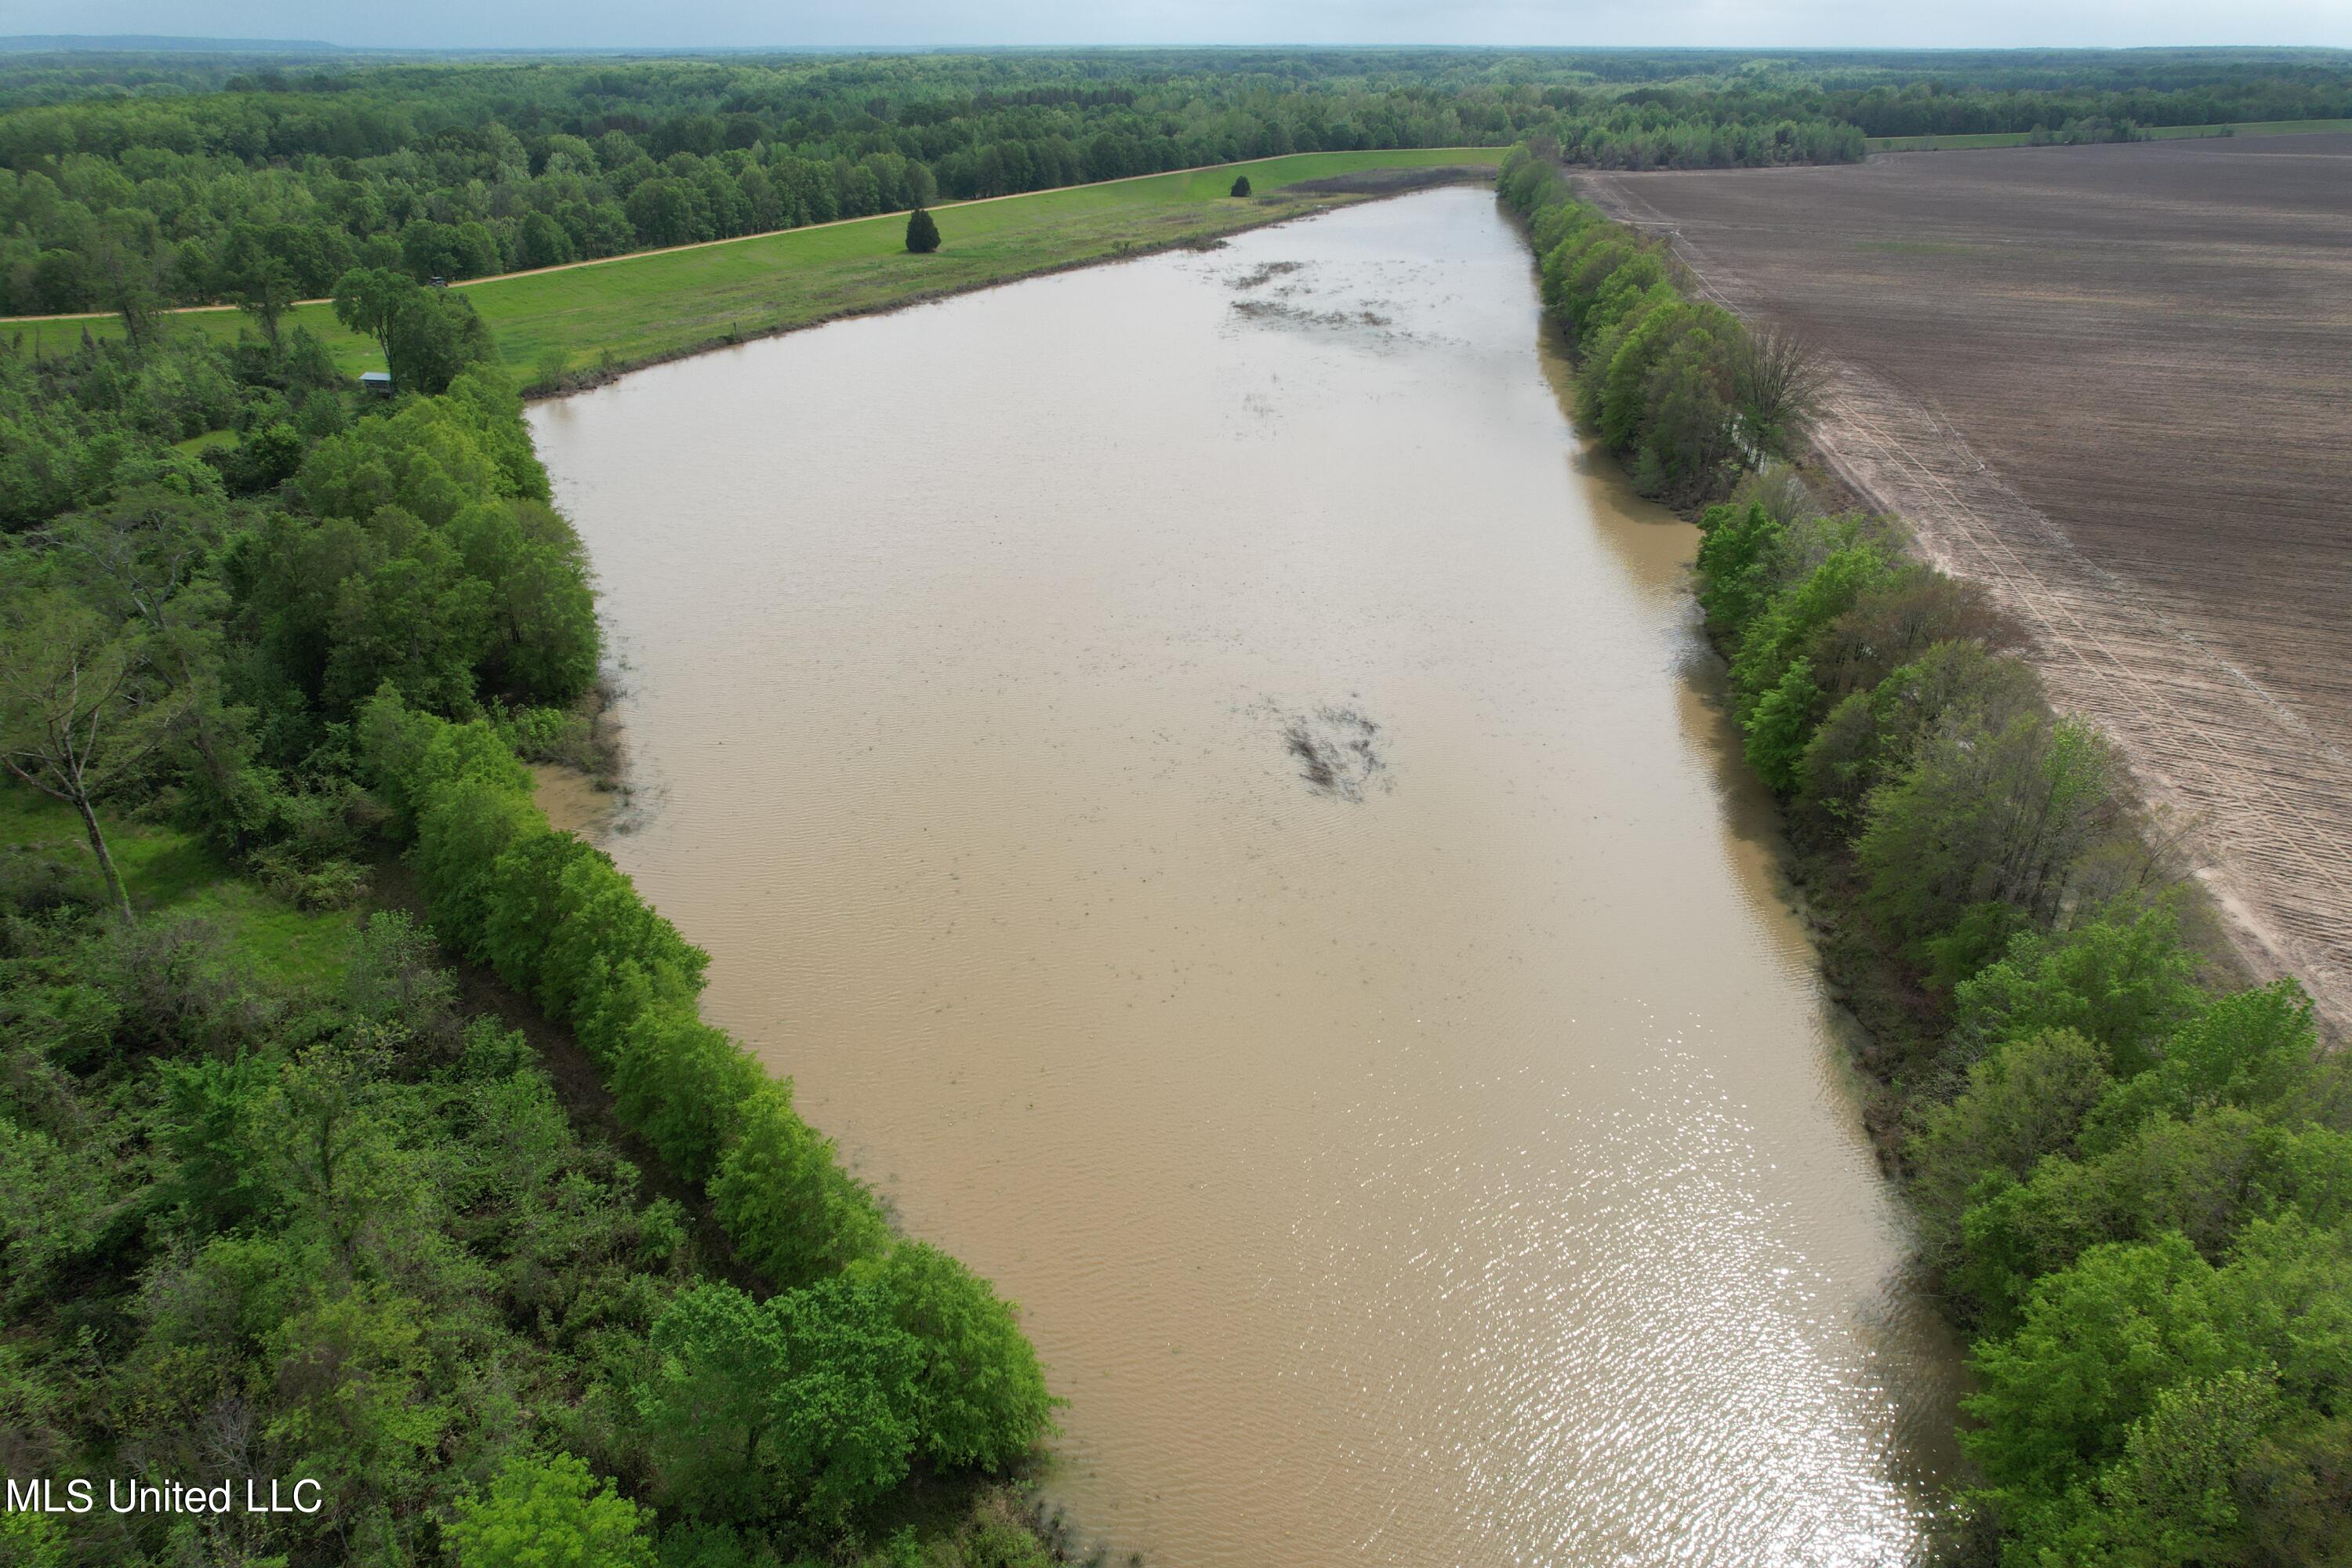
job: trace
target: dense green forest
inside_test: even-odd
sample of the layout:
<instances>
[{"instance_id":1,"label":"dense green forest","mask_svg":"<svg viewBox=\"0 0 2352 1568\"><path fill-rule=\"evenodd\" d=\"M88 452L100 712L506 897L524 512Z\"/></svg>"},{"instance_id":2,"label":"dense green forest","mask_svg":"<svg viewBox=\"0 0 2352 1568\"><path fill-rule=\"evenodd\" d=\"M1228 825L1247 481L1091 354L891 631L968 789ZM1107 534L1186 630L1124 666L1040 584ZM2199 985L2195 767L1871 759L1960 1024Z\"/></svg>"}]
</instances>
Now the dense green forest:
<instances>
[{"instance_id":1,"label":"dense green forest","mask_svg":"<svg viewBox=\"0 0 2352 1568\"><path fill-rule=\"evenodd\" d=\"M1692 298L1671 255L1575 198L1547 148L1507 159L1502 193L1531 224L1547 305L1576 352L1584 413L1653 489L1708 506L1696 570L1706 623L1729 659L1729 696L1752 765L1783 800L1832 969L1869 1032L1866 1063L1882 1086L1875 1121L1917 1201L1927 1260L1971 1348L1979 1383L1963 1442L1977 1468L1954 1542L1956 1561L2029 1568L2055 1563L2286 1565L2345 1561L2352 1538L2352 1067L2320 1042L2309 1000L2293 981L2237 989L2200 937L2207 913L2136 809L2122 765L2093 730L2052 710L1980 592L1908 557L1890 519L1827 514L1783 457L1800 436L1810 385L1801 349L1759 341L1726 312Z\"/></svg>"},{"instance_id":2,"label":"dense green forest","mask_svg":"<svg viewBox=\"0 0 2352 1568\"><path fill-rule=\"evenodd\" d=\"M353 389L305 332L250 333L234 349L173 330L37 361L1 346L0 747L10 833L0 876L0 1458L6 1473L145 1480L309 1476L320 1483L314 1514L0 1516L0 1560L21 1564L756 1564L787 1561L1042 1563L1043 1550L985 1482L1022 1468L1051 1425L1042 1373L1008 1306L952 1258L903 1238L761 1066L697 1016L704 960L600 853L547 826L521 758L581 754L600 651L588 569L468 305L397 276L353 274L344 290L352 319L382 334L409 391L389 401ZM198 918L157 903L156 888L258 883L267 919ZM536 1042L459 994L452 960L500 979ZM305 919L347 932L324 963L292 961L277 933ZM205 428L241 433L198 451L182 443Z\"/></svg>"},{"instance_id":3,"label":"dense green forest","mask_svg":"<svg viewBox=\"0 0 2352 1568\"><path fill-rule=\"evenodd\" d=\"M2158 51L2145 56L1742 56L1710 53L1192 50L826 57L381 62L347 55L223 64L200 55L20 55L0 67L0 314L149 310L163 304L321 298L354 266L459 279L911 207L1297 152L1508 143L1540 133L1570 160L1612 167L1705 167L1855 160L1867 135L2042 129L2063 140L2127 137L2135 127L2352 114L2352 60L2319 52Z\"/></svg>"}]
</instances>

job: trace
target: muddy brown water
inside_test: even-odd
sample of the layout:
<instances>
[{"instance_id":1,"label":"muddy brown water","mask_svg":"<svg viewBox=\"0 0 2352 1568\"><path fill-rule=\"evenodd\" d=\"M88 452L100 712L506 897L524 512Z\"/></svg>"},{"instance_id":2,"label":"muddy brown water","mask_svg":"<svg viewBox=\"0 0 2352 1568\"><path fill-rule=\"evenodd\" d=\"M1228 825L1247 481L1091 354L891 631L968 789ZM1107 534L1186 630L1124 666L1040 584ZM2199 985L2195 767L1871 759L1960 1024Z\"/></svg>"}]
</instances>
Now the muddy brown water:
<instances>
[{"instance_id":1,"label":"muddy brown water","mask_svg":"<svg viewBox=\"0 0 2352 1568\"><path fill-rule=\"evenodd\" d=\"M706 1014L751 1043L914 1233L952 1248L1016 1299L1067 1407L1050 1489L1088 1538L1161 1565L1900 1563L1915 1556L1948 1453L1957 1357L1905 1274L1906 1219L1864 1143L1810 945L1775 881L1766 824L1716 708L1685 585L1694 531L1635 500L1581 448L1548 379L1527 252L1487 192L1425 193L1245 236L1227 247L1069 274L670 364L532 413L539 446L597 564L625 693L633 801L589 829L713 961Z\"/></svg>"}]
</instances>

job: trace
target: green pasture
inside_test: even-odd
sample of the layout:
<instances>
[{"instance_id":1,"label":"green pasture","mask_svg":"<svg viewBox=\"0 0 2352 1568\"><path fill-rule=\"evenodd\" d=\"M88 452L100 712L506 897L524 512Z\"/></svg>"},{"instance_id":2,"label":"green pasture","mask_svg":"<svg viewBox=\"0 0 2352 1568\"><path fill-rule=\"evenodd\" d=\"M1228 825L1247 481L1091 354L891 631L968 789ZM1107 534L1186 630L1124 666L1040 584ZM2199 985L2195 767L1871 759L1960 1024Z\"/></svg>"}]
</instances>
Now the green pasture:
<instances>
[{"instance_id":1,"label":"green pasture","mask_svg":"<svg viewBox=\"0 0 2352 1568\"><path fill-rule=\"evenodd\" d=\"M227 931L236 960L290 984L331 984L348 961L355 918L351 912L304 912L237 873L195 835L175 828L110 818L100 815L107 842L134 907L142 913L167 912L216 919ZM69 807L12 780L0 783L0 875L9 874L24 859L64 860L77 887L94 897L103 897L99 872L79 819Z\"/></svg>"},{"instance_id":2,"label":"green pasture","mask_svg":"<svg viewBox=\"0 0 2352 1568\"><path fill-rule=\"evenodd\" d=\"M916 257L903 250L905 215L895 214L566 268L502 276L461 284L495 335L502 360L520 384L537 380L558 352L570 370L642 363L719 342L1144 249L1212 237L1359 197L1292 192L1298 183L1370 171L1500 162L1504 148L1469 148L1307 153L935 208L944 242L938 254ZM26 348L68 353L86 329L100 338L120 334L118 318L23 318L0 322L0 332L21 333ZM299 307L290 318L322 338L352 374L383 367L373 342L341 329L323 302ZM173 320L229 339L256 328L234 310L174 311ZM1255 195L1236 201L1227 194L1237 174L1250 177Z\"/></svg>"},{"instance_id":3,"label":"green pasture","mask_svg":"<svg viewBox=\"0 0 2352 1568\"><path fill-rule=\"evenodd\" d=\"M2332 119L2144 128L2145 136L2153 140L2193 139L2228 135L2284 135L2352 132L2352 120ZM2002 132L1868 138L1865 146L1871 153L2002 148L2029 145L2031 132Z\"/></svg>"}]
</instances>

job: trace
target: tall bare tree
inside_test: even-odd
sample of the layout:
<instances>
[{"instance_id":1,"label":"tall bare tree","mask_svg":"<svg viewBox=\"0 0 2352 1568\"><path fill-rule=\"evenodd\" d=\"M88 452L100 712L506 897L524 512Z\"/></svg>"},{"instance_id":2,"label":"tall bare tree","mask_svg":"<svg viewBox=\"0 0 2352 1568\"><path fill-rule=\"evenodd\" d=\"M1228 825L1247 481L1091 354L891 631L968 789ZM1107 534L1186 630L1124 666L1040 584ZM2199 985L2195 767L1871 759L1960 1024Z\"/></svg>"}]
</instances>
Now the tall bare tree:
<instances>
[{"instance_id":1,"label":"tall bare tree","mask_svg":"<svg viewBox=\"0 0 2352 1568\"><path fill-rule=\"evenodd\" d=\"M1826 374L1820 356L1806 339L1789 330L1769 324L1758 324L1737 337L1728 358L1734 403L1743 440L1750 448L1750 458L1789 458L1801 447L1826 387Z\"/></svg>"},{"instance_id":2,"label":"tall bare tree","mask_svg":"<svg viewBox=\"0 0 2352 1568\"><path fill-rule=\"evenodd\" d=\"M45 532L59 564L89 603L143 631L142 651L154 668L188 697L186 712L193 743L225 800L233 791L236 722L221 710L219 683L221 623L227 611L227 595L207 567L218 545L222 517L220 503L149 485L131 489L109 503L67 516Z\"/></svg>"},{"instance_id":3,"label":"tall bare tree","mask_svg":"<svg viewBox=\"0 0 2352 1568\"><path fill-rule=\"evenodd\" d=\"M98 820L95 805L171 736L188 703L188 695L154 675L144 637L57 594L41 594L0 612L0 763L34 787L72 806L80 817L109 894L129 919L131 908Z\"/></svg>"}]
</instances>

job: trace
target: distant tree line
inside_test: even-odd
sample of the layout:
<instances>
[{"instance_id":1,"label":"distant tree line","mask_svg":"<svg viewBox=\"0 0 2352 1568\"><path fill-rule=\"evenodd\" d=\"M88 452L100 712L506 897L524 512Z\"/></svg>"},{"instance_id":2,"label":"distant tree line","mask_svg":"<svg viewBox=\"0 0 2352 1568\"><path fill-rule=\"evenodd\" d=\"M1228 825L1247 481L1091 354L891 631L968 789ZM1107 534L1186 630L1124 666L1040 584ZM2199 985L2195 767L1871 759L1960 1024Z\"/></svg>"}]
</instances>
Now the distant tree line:
<instances>
[{"instance_id":1,"label":"distant tree line","mask_svg":"<svg viewBox=\"0 0 2352 1568\"><path fill-rule=\"evenodd\" d=\"M2138 126L2352 115L2352 62L2323 51L2153 51L2127 56L1487 52L1172 50L1034 54L372 63L358 56L295 57L226 73L218 58L187 54L26 56L0 68L0 315L110 309L131 294L165 303L229 300L278 289L314 299L353 267L462 279L929 205L1300 152L1508 143L1532 132L1549 136L1568 160L1612 168L1724 167L1859 159L1864 136L2001 131L2060 140L2108 140Z\"/></svg>"},{"instance_id":2,"label":"distant tree line","mask_svg":"<svg viewBox=\"0 0 2352 1568\"><path fill-rule=\"evenodd\" d=\"M1690 92L1665 101L1626 101L1580 70L1535 56L1498 69L1470 56L1424 54L931 56L884 58L312 67L173 92L102 93L0 110L0 314L117 309L126 300L169 303L323 296L353 267L456 279L977 197L1300 152L1506 143L1534 130L1610 166L1705 166L1859 157L1859 138L1787 99Z\"/></svg>"},{"instance_id":3,"label":"distant tree line","mask_svg":"<svg viewBox=\"0 0 2352 1568\"><path fill-rule=\"evenodd\" d=\"M2053 89L1991 91L1934 81L1832 91L1824 95L1823 110L1874 137L1995 132L2058 132L2068 124L2160 127L2352 117L2352 62L2338 62L2334 68L2291 78L2267 76L2174 89L2073 87Z\"/></svg>"},{"instance_id":4,"label":"distant tree line","mask_svg":"<svg viewBox=\"0 0 2352 1568\"><path fill-rule=\"evenodd\" d=\"M1696 584L1751 765L1783 802L1831 968L1868 1031L1874 1126L1909 1183L1932 1275L1973 1345L1967 1479L1948 1555L1969 1563L2240 1564L2285 1568L2352 1552L2352 1064L2321 1044L2309 1000L2293 981L2233 990L2215 960L2210 914L2135 802L2123 765L2094 729L2053 710L1980 592L1911 558L1891 520L1827 514L1782 457L1800 428L1740 400L1739 323L1675 289L1671 258L1576 200L1543 149L1520 149L1506 162L1503 192L1528 217L1543 262L1544 300L1580 346L1580 413L1655 489L1685 499L1731 491L1704 512ZM1748 362L1768 383L1790 385L1765 353ZM1798 356L1793 404L1807 401Z\"/></svg>"}]
</instances>

